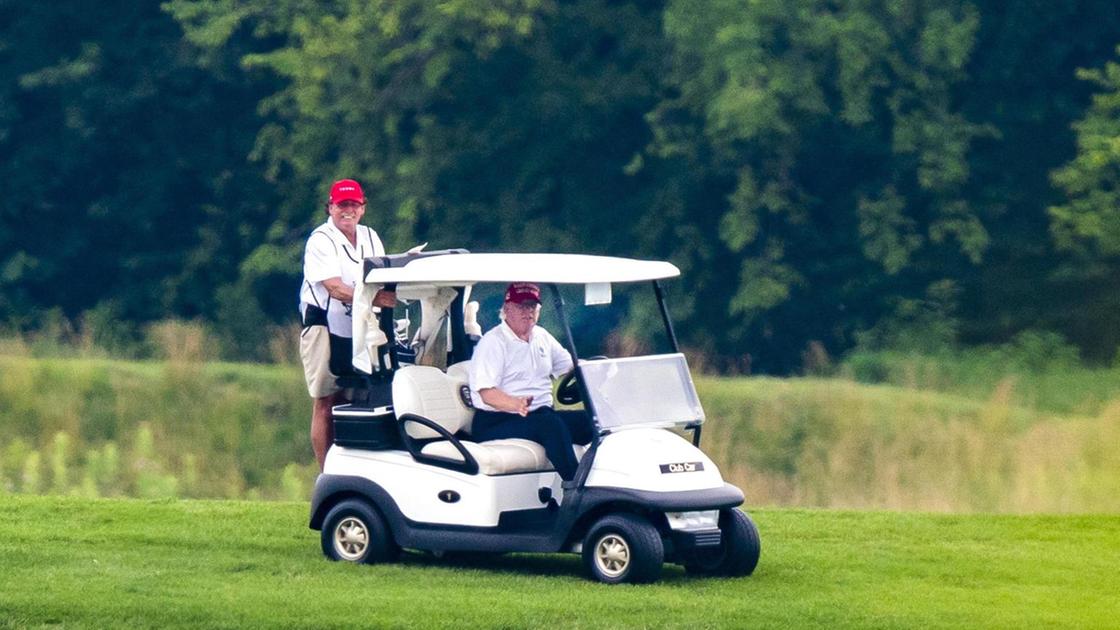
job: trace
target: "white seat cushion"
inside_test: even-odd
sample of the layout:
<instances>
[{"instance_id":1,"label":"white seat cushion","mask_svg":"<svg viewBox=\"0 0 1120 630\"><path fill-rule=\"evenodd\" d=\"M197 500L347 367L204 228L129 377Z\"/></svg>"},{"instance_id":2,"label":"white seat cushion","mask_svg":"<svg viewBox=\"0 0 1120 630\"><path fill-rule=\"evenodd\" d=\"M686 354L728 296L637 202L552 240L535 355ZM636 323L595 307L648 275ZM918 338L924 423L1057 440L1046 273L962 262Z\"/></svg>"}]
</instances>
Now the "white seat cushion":
<instances>
[{"instance_id":1,"label":"white seat cushion","mask_svg":"<svg viewBox=\"0 0 1120 630\"><path fill-rule=\"evenodd\" d=\"M549 470L553 469L541 444L525 439L502 439L479 443L462 440L462 444L478 463L480 473L488 475ZM425 445L421 450L422 454L462 461L462 455L449 441L443 440ZM574 445L573 449L578 459L587 451L587 446Z\"/></svg>"},{"instance_id":2,"label":"white seat cushion","mask_svg":"<svg viewBox=\"0 0 1120 630\"><path fill-rule=\"evenodd\" d=\"M521 439L504 439L478 443L467 441L461 442L479 464L479 472L488 475L551 469L551 467L542 446L529 440ZM437 456L462 461L461 453L448 441L444 440L425 445L421 452L425 455Z\"/></svg>"}]
</instances>

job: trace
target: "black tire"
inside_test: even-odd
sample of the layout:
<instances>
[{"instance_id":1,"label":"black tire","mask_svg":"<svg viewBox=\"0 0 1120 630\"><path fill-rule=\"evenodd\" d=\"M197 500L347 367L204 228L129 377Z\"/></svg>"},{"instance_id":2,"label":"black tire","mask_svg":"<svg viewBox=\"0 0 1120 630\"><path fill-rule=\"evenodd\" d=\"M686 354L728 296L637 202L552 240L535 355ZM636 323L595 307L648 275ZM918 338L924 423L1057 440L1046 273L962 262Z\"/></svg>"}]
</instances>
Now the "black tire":
<instances>
[{"instance_id":1,"label":"black tire","mask_svg":"<svg viewBox=\"0 0 1120 630\"><path fill-rule=\"evenodd\" d=\"M583 542L583 561L591 576L598 581L610 584L625 583L647 583L656 581L660 576L664 560L664 547L660 534L650 522L639 516L628 514L616 514L603 517L591 527Z\"/></svg>"},{"instance_id":2,"label":"black tire","mask_svg":"<svg viewBox=\"0 0 1120 630\"><path fill-rule=\"evenodd\" d=\"M696 552L684 562L685 570L692 574L707 575L746 576L752 574L759 560L761 547L759 534L757 528L749 516L737 508L722 511L720 517L720 528L722 532L722 540L719 548L700 550Z\"/></svg>"},{"instance_id":3,"label":"black tire","mask_svg":"<svg viewBox=\"0 0 1120 630\"><path fill-rule=\"evenodd\" d=\"M327 514L321 532L321 544L324 555L333 560L370 564L392 560L399 555L400 549L393 539L382 517L369 502L359 499L348 499L337 504Z\"/></svg>"}]
</instances>

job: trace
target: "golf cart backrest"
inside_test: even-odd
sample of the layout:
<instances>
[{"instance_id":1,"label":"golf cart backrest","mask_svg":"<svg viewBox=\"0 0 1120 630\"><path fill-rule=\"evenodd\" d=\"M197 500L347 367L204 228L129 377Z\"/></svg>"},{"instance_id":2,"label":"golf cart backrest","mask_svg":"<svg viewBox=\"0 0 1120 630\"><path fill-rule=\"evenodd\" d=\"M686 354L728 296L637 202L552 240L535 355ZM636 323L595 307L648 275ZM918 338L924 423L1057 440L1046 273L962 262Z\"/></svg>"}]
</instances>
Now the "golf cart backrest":
<instances>
[{"instance_id":1,"label":"golf cart backrest","mask_svg":"<svg viewBox=\"0 0 1120 630\"><path fill-rule=\"evenodd\" d=\"M405 366L396 371L392 385L393 403L398 419L408 414L422 417L432 421L453 435L463 429L469 429L474 410L463 400L466 379L446 374L438 368L429 366ZM410 437L421 440L442 437L437 431L414 422L408 422L404 428Z\"/></svg>"},{"instance_id":2,"label":"golf cart backrest","mask_svg":"<svg viewBox=\"0 0 1120 630\"><path fill-rule=\"evenodd\" d=\"M463 361L448 366L446 372L449 377L459 380L465 383L469 383L469 372L471 363L469 360Z\"/></svg>"}]
</instances>

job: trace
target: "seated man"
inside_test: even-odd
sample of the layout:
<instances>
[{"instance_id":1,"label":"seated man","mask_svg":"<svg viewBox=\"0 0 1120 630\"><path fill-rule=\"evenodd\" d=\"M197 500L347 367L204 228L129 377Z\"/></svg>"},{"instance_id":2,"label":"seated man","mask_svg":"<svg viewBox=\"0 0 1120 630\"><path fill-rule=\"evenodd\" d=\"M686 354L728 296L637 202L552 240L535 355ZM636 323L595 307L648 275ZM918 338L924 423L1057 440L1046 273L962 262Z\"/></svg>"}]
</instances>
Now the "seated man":
<instances>
[{"instance_id":1,"label":"seated man","mask_svg":"<svg viewBox=\"0 0 1120 630\"><path fill-rule=\"evenodd\" d=\"M572 357L548 331L536 325L540 311L540 290L535 284L514 282L507 289L502 310L504 322L484 334L473 352L469 377L472 402L477 410L473 418L472 435L476 441L516 438L532 440L543 446L548 458L564 481L574 479L578 463L571 444L588 444L592 438L592 429L585 413L577 411L558 412L552 409L552 379L573 369Z\"/></svg>"}]
</instances>

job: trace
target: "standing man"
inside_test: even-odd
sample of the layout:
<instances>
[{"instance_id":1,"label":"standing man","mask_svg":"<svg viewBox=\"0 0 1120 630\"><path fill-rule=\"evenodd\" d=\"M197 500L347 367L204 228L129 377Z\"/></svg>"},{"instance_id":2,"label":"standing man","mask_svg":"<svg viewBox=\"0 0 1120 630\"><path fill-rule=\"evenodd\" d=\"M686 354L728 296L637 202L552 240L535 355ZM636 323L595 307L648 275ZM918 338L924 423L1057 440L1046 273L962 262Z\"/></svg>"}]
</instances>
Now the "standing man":
<instances>
[{"instance_id":1,"label":"standing man","mask_svg":"<svg viewBox=\"0 0 1120 630\"><path fill-rule=\"evenodd\" d=\"M513 283L508 286L502 308L503 322L483 335L473 353L469 375L469 386L476 411L472 424L472 435L478 441L513 438L529 439L542 445L550 461L566 483L574 479L578 464L572 448L573 443L588 444L592 438L592 429L586 414L580 411L555 411L552 407L552 380L574 368L571 355L547 330L536 325L540 311L540 290L534 283Z\"/></svg>"},{"instance_id":2,"label":"standing man","mask_svg":"<svg viewBox=\"0 0 1120 630\"><path fill-rule=\"evenodd\" d=\"M333 440L331 407L344 401L335 377L352 372L352 304L356 283L362 281L363 260L368 257L385 255L383 244L375 231L359 223L365 213L366 199L359 183L349 178L332 184L326 208L329 219L312 232L306 244L304 259L304 279L300 293L300 310L303 328L301 332L300 351L309 393L313 400L310 436L314 453L322 470L326 454ZM374 305L392 307L395 303L395 294L382 290L375 298Z\"/></svg>"}]
</instances>

